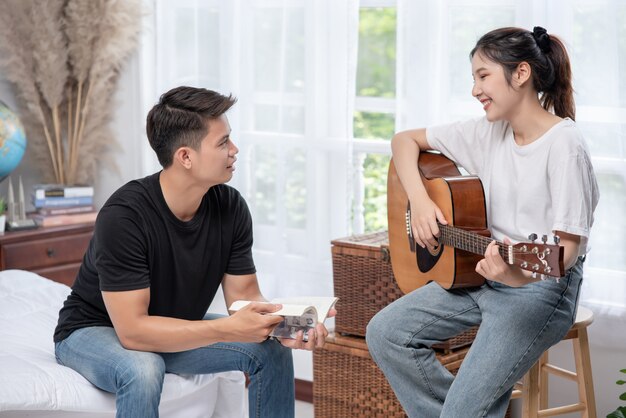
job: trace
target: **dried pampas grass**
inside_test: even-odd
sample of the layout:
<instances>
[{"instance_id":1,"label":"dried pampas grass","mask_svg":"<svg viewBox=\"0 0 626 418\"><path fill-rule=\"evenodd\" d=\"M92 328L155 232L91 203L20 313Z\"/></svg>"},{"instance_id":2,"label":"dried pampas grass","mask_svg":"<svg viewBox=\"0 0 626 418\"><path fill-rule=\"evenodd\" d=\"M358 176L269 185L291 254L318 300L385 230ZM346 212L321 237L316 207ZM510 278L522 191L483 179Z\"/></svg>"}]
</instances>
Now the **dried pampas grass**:
<instances>
[{"instance_id":1,"label":"dried pampas grass","mask_svg":"<svg viewBox=\"0 0 626 418\"><path fill-rule=\"evenodd\" d=\"M105 154L117 145L109 126L113 96L121 67L138 42L141 14L141 0L6 0L0 18L0 63L8 80L15 86L21 115L29 140L29 150L38 163L44 181L68 184L93 182L99 165L104 162L113 163Z\"/></svg>"}]
</instances>

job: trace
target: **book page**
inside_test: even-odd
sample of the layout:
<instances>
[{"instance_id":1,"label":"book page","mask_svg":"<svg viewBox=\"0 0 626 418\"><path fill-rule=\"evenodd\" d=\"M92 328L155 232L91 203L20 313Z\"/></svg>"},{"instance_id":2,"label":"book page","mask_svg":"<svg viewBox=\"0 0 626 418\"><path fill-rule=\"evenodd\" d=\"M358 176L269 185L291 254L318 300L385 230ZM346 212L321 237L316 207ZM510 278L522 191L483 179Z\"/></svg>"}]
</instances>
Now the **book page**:
<instances>
[{"instance_id":1,"label":"book page","mask_svg":"<svg viewBox=\"0 0 626 418\"><path fill-rule=\"evenodd\" d=\"M298 305L310 307L314 307L317 312L317 322L324 322L331 308L334 306L338 299L337 297L317 297L314 296L310 297L299 297L277 298L272 300L272 303L278 303L283 304Z\"/></svg>"},{"instance_id":2,"label":"book page","mask_svg":"<svg viewBox=\"0 0 626 418\"><path fill-rule=\"evenodd\" d=\"M311 306L292 304L288 304L280 302L272 302L271 304L280 303L284 306L278 311L266 314L272 315L287 316L300 316L304 314ZM228 309L231 311L237 311L241 309L251 303L250 301L239 300L234 302ZM265 302L258 302L261 303L265 303ZM269 304L271 302L267 302Z\"/></svg>"}]
</instances>

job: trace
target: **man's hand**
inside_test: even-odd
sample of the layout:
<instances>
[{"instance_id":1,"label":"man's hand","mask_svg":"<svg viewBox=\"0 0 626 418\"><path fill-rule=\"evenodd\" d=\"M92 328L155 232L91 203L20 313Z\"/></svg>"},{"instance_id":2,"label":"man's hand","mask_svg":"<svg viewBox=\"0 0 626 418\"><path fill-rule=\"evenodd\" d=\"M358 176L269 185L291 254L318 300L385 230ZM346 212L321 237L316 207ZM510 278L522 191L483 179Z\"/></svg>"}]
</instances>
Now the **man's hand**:
<instances>
[{"instance_id":1,"label":"man's hand","mask_svg":"<svg viewBox=\"0 0 626 418\"><path fill-rule=\"evenodd\" d=\"M311 351L316 347L320 348L324 346L325 340L328 335L328 331L323 323L318 323L315 328L308 331L308 341L304 341L303 331L299 331L296 336L296 339L292 339L280 338L278 339L283 346L295 349L302 349ZM327 316L328 317L333 317L336 315L336 311L333 307Z\"/></svg>"},{"instance_id":2,"label":"man's hand","mask_svg":"<svg viewBox=\"0 0 626 418\"><path fill-rule=\"evenodd\" d=\"M266 340L273 329L277 325L285 318L277 315L268 315L281 309L283 305L263 302L252 302L235 313L226 319L230 321L228 332L227 340L239 342L254 342L258 343Z\"/></svg>"}]
</instances>

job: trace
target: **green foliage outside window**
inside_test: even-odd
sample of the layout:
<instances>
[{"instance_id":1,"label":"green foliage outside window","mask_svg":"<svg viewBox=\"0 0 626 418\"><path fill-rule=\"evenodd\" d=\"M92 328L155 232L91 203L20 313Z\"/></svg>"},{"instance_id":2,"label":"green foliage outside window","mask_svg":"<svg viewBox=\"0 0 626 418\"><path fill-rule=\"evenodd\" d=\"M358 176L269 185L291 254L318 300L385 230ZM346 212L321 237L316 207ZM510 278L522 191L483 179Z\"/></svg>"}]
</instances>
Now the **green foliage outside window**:
<instances>
[{"instance_id":1,"label":"green foliage outside window","mask_svg":"<svg viewBox=\"0 0 626 418\"><path fill-rule=\"evenodd\" d=\"M381 97L390 98L395 97L396 27L396 8L363 8L360 12L358 62L356 83L357 87L357 96Z\"/></svg>"},{"instance_id":2,"label":"green foliage outside window","mask_svg":"<svg viewBox=\"0 0 626 418\"><path fill-rule=\"evenodd\" d=\"M371 139L379 139L390 140L394 132L395 118L393 114L372 112L356 111L354 117L354 138Z\"/></svg>"},{"instance_id":3,"label":"green foliage outside window","mask_svg":"<svg viewBox=\"0 0 626 418\"><path fill-rule=\"evenodd\" d=\"M364 177L365 187L364 206L365 232L373 232L387 229L387 188L386 184L387 180L387 173L390 157L387 155L373 154L369 154L364 162Z\"/></svg>"},{"instance_id":4,"label":"green foliage outside window","mask_svg":"<svg viewBox=\"0 0 626 418\"><path fill-rule=\"evenodd\" d=\"M387 8L362 8L360 12L358 64L356 86L357 96L393 99L395 95L396 83L396 7ZM368 154L364 162L364 203L365 233L387 229L386 185L389 155ZM394 133L395 125L395 115L390 113L356 110L354 116L354 134L355 138L389 141Z\"/></svg>"}]
</instances>

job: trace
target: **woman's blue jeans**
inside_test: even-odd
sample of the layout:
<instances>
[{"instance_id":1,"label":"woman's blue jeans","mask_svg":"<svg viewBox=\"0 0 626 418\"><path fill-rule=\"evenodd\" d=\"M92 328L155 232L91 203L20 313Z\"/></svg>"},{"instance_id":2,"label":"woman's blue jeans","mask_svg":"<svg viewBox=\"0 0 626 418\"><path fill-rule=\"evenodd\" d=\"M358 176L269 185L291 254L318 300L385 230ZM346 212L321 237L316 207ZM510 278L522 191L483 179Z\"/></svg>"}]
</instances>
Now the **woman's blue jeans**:
<instances>
[{"instance_id":1,"label":"woman's blue jeans","mask_svg":"<svg viewBox=\"0 0 626 418\"><path fill-rule=\"evenodd\" d=\"M579 260L558 283L553 279L535 282L515 289L490 280L481 287L448 291L433 282L402 297L379 312L369 323L366 332L367 345L373 358L385 375L404 409L410 418L457 418L501 417L505 415L513 385L528 371L546 349L560 341L574 323L581 280L583 259ZM476 325L480 326L474 341L455 378L437 359L431 345L447 340Z\"/></svg>"},{"instance_id":2,"label":"woman's blue jeans","mask_svg":"<svg viewBox=\"0 0 626 418\"><path fill-rule=\"evenodd\" d=\"M165 373L188 374L204 374L235 370L246 372L249 376L249 417L254 418L294 418L294 376L291 350L272 339L259 343L219 343L187 351L172 353L157 353L128 350L122 347L113 328L109 327L87 327L75 331L64 340L56 344L56 354L58 363L76 370L98 388L116 394L117 418L158 417L158 410Z\"/></svg>"}]
</instances>

